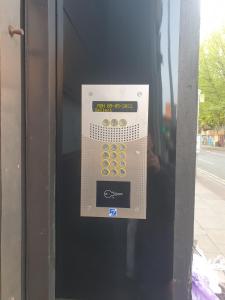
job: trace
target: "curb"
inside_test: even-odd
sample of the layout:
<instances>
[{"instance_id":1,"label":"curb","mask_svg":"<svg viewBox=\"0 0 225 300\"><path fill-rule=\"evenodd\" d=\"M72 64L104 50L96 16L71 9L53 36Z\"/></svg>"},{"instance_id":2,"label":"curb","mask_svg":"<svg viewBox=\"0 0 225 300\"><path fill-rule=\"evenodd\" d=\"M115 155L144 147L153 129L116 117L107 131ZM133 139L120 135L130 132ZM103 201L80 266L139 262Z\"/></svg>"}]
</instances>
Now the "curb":
<instances>
[{"instance_id":1,"label":"curb","mask_svg":"<svg viewBox=\"0 0 225 300\"><path fill-rule=\"evenodd\" d=\"M215 151L224 151L225 153L225 147L218 147L201 145L201 148L204 149Z\"/></svg>"}]
</instances>

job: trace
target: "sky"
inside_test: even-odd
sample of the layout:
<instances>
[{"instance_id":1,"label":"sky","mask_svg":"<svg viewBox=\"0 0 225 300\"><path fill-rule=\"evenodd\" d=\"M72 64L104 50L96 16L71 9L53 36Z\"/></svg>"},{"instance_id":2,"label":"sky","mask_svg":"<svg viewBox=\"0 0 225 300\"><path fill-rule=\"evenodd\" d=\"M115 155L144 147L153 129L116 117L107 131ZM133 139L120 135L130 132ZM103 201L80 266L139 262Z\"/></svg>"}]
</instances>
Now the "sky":
<instances>
[{"instance_id":1,"label":"sky","mask_svg":"<svg viewBox=\"0 0 225 300\"><path fill-rule=\"evenodd\" d=\"M223 26L225 26L225 0L201 0L201 41L207 39L212 32L216 31L222 27Z\"/></svg>"}]
</instances>

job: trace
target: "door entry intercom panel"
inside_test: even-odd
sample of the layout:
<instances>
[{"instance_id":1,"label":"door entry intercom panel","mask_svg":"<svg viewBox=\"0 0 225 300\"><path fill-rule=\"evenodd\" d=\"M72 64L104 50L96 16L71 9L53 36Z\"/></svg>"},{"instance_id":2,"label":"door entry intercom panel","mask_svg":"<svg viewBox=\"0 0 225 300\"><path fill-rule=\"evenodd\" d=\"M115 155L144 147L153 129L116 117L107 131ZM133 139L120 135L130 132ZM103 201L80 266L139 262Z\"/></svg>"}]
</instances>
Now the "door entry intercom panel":
<instances>
[{"instance_id":1,"label":"door entry intercom panel","mask_svg":"<svg viewBox=\"0 0 225 300\"><path fill-rule=\"evenodd\" d=\"M82 152L81 185L81 216L115 218L123 218L146 219L146 196L147 174L147 149L149 85L82 85Z\"/></svg>"}]
</instances>

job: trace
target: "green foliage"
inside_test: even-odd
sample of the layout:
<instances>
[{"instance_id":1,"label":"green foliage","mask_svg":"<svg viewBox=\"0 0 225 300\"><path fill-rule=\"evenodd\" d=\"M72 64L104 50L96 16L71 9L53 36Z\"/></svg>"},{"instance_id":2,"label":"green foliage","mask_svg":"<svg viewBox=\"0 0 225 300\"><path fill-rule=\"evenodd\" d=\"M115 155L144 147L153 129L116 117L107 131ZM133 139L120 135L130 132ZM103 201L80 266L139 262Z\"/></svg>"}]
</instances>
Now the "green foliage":
<instances>
[{"instance_id":1,"label":"green foliage","mask_svg":"<svg viewBox=\"0 0 225 300\"><path fill-rule=\"evenodd\" d=\"M200 48L200 56L199 79L199 87L202 93L205 97L205 101L202 103L200 103L200 117L199 115L200 127L203 129L218 129L223 126L225 126L225 27L219 32L213 33L210 38L203 43Z\"/></svg>"}]
</instances>

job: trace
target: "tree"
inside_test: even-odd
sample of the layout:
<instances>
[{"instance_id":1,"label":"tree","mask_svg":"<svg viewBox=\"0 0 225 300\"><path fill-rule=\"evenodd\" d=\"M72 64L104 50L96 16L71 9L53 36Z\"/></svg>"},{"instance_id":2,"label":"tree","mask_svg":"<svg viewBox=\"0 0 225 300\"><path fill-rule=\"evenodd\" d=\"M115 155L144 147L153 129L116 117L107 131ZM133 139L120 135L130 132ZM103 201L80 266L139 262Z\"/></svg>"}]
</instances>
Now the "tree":
<instances>
[{"instance_id":1,"label":"tree","mask_svg":"<svg viewBox=\"0 0 225 300\"><path fill-rule=\"evenodd\" d=\"M203 43L200 48L200 56L199 79L199 86L201 90L205 97L204 103L200 103L200 114L199 118L200 124L201 129L215 129L217 130L225 125L225 27L220 31L212 34L210 38Z\"/></svg>"}]
</instances>

